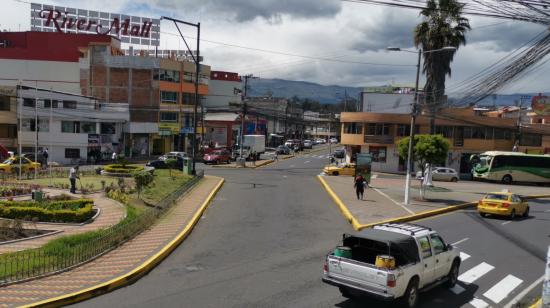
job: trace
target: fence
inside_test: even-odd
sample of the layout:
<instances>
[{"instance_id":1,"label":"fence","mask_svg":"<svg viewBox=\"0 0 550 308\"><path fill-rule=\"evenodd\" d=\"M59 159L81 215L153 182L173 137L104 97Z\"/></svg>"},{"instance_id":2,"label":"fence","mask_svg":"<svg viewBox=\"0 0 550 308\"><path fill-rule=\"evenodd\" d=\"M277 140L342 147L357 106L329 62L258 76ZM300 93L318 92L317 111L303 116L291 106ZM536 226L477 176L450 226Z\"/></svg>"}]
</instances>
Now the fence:
<instances>
[{"instance_id":1,"label":"fence","mask_svg":"<svg viewBox=\"0 0 550 308\"><path fill-rule=\"evenodd\" d=\"M81 265L103 255L121 245L152 226L171 206L204 176L204 172L200 171L193 179L187 182L171 194L159 202L156 207L148 209L134 216L129 215L126 219L115 225L105 229L81 234L80 239L76 244L67 241L57 246L47 245L39 248L4 254L0 255L0 286L48 275L67 270Z\"/></svg>"}]
</instances>

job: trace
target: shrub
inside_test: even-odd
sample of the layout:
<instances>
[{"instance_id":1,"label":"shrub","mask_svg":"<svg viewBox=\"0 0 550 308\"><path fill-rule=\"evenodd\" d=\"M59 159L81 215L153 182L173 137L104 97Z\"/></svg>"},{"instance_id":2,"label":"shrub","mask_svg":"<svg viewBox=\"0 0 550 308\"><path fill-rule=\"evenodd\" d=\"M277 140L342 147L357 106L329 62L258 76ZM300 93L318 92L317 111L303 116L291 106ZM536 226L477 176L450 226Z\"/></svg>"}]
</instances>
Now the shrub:
<instances>
[{"instance_id":1,"label":"shrub","mask_svg":"<svg viewBox=\"0 0 550 308\"><path fill-rule=\"evenodd\" d=\"M0 217L14 219L30 219L45 222L83 222L89 219L93 216L93 201L90 199L79 199L77 200L49 201L45 202L27 201L4 201L0 202Z\"/></svg>"},{"instance_id":2,"label":"shrub","mask_svg":"<svg viewBox=\"0 0 550 308\"><path fill-rule=\"evenodd\" d=\"M107 193L107 197L108 197L114 200L118 201L123 204L127 205L129 201L129 195L118 189L114 190L109 190Z\"/></svg>"},{"instance_id":3,"label":"shrub","mask_svg":"<svg viewBox=\"0 0 550 308\"><path fill-rule=\"evenodd\" d=\"M111 173L118 173L127 174L135 172L144 170L144 167L142 166L123 165L119 164L109 164L111 165L106 165L104 168L105 171Z\"/></svg>"},{"instance_id":4,"label":"shrub","mask_svg":"<svg viewBox=\"0 0 550 308\"><path fill-rule=\"evenodd\" d=\"M138 197L139 197L142 190L147 187L153 182L154 178L154 177L151 173L147 172L136 172L135 174L134 172L134 177L136 188L138 192Z\"/></svg>"}]
</instances>

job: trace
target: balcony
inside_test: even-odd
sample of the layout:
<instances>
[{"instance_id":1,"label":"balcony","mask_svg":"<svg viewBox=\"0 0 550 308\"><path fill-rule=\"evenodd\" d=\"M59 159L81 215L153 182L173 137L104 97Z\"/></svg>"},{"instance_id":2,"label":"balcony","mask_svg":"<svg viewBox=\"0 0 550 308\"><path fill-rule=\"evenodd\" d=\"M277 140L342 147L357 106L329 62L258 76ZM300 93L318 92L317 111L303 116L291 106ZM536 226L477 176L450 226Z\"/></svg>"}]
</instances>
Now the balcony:
<instances>
[{"instance_id":1,"label":"balcony","mask_svg":"<svg viewBox=\"0 0 550 308\"><path fill-rule=\"evenodd\" d=\"M364 138L364 143L368 144L372 143L381 144L394 144L394 137L390 135L365 135Z\"/></svg>"}]
</instances>

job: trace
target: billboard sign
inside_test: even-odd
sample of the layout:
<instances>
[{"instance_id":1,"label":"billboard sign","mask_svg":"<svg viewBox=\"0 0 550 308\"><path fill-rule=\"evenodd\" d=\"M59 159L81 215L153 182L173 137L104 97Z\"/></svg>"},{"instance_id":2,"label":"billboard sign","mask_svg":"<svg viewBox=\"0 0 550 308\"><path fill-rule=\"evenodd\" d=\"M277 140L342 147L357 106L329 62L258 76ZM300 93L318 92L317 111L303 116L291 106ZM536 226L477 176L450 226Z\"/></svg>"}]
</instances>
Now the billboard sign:
<instances>
[{"instance_id":1,"label":"billboard sign","mask_svg":"<svg viewBox=\"0 0 550 308\"><path fill-rule=\"evenodd\" d=\"M533 112L534 112L538 115L550 115L550 98L547 96L539 95L537 96L533 96L532 101L532 105L531 105Z\"/></svg>"},{"instance_id":2,"label":"billboard sign","mask_svg":"<svg viewBox=\"0 0 550 308\"><path fill-rule=\"evenodd\" d=\"M49 32L72 33L98 34L109 35L119 38L122 43L159 46L160 37L160 20L151 18L133 16L122 14L88 10L59 6L31 3L31 31Z\"/></svg>"}]
</instances>

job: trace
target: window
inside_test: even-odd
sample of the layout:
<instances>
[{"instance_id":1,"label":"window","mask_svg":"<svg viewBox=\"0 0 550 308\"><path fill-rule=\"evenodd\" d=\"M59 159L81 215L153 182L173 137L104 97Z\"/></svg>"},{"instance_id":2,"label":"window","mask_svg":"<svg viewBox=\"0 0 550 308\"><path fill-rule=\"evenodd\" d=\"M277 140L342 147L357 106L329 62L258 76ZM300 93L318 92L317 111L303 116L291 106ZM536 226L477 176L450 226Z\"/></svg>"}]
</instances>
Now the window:
<instances>
[{"instance_id":1,"label":"window","mask_svg":"<svg viewBox=\"0 0 550 308\"><path fill-rule=\"evenodd\" d=\"M369 152L372 156L372 161L375 162L386 162L386 157L387 149L386 147L382 147L370 146L369 148Z\"/></svg>"},{"instance_id":2,"label":"window","mask_svg":"<svg viewBox=\"0 0 550 308\"><path fill-rule=\"evenodd\" d=\"M542 135L534 134L523 134L520 136L520 140L519 144L522 146L541 146L542 144Z\"/></svg>"},{"instance_id":3,"label":"window","mask_svg":"<svg viewBox=\"0 0 550 308\"><path fill-rule=\"evenodd\" d=\"M69 101L63 100L63 108L66 109L76 109L77 107L77 102L75 101Z\"/></svg>"},{"instance_id":4,"label":"window","mask_svg":"<svg viewBox=\"0 0 550 308\"><path fill-rule=\"evenodd\" d=\"M36 130L36 126L35 119L33 118L25 118L21 120L22 126L22 131L31 132L35 132ZM39 118L38 121L39 125L38 126L39 132L48 132L49 130L49 120L47 119Z\"/></svg>"},{"instance_id":5,"label":"window","mask_svg":"<svg viewBox=\"0 0 550 308\"><path fill-rule=\"evenodd\" d=\"M368 123L367 128L366 135L389 135L389 129L390 125L389 124L381 123Z\"/></svg>"},{"instance_id":6,"label":"window","mask_svg":"<svg viewBox=\"0 0 550 308\"><path fill-rule=\"evenodd\" d=\"M0 111L10 111L10 97L6 95L0 95Z\"/></svg>"},{"instance_id":7,"label":"window","mask_svg":"<svg viewBox=\"0 0 550 308\"><path fill-rule=\"evenodd\" d=\"M194 74L189 72L185 72L184 75L184 81L187 82L194 82Z\"/></svg>"},{"instance_id":8,"label":"window","mask_svg":"<svg viewBox=\"0 0 550 308\"><path fill-rule=\"evenodd\" d=\"M23 98L23 106L26 107L30 107L34 108L35 106L35 99L25 98Z\"/></svg>"},{"instance_id":9,"label":"window","mask_svg":"<svg viewBox=\"0 0 550 308\"><path fill-rule=\"evenodd\" d=\"M182 96L182 104L193 105L194 105L195 99L195 94L193 93L183 93Z\"/></svg>"},{"instance_id":10,"label":"window","mask_svg":"<svg viewBox=\"0 0 550 308\"><path fill-rule=\"evenodd\" d=\"M160 69L158 74L154 74L154 80L168 81L171 82L178 82L178 84L180 80L180 76L178 71Z\"/></svg>"},{"instance_id":11,"label":"window","mask_svg":"<svg viewBox=\"0 0 550 308\"><path fill-rule=\"evenodd\" d=\"M116 132L116 127L115 123L101 123L100 128L101 135L102 134L115 134Z\"/></svg>"},{"instance_id":12,"label":"window","mask_svg":"<svg viewBox=\"0 0 550 308\"><path fill-rule=\"evenodd\" d=\"M435 129L435 134L437 134L441 135L446 138L452 138L453 128L452 126L436 126Z\"/></svg>"},{"instance_id":13,"label":"window","mask_svg":"<svg viewBox=\"0 0 550 308\"><path fill-rule=\"evenodd\" d=\"M423 258L427 258L432 256L431 248L429 240L427 236L422 237L418 238L418 241L420 245L421 253Z\"/></svg>"},{"instance_id":14,"label":"window","mask_svg":"<svg viewBox=\"0 0 550 308\"><path fill-rule=\"evenodd\" d=\"M76 121L62 121L61 126L61 132L66 133L80 133L80 122Z\"/></svg>"},{"instance_id":15,"label":"window","mask_svg":"<svg viewBox=\"0 0 550 308\"><path fill-rule=\"evenodd\" d=\"M96 123L94 122L80 122L80 130L82 133L95 134L96 132Z\"/></svg>"},{"instance_id":16,"label":"window","mask_svg":"<svg viewBox=\"0 0 550 308\"><path fill-rule=\"evenodd\" d=\"M161 91L161 103L176 104L178 103L178 93L176 92Z\"/></svg>"},{"instance_id":17,"label":"window","mask_svg":"<svg viewBox=\"0 0 550 308\"><path fill-rule=\"evenodd\" d=\"M512 132L509 130L498 129L494 129L494 139L505 140L511 140L512 138Z\"/></svg>"},{"instance_id":18,"label":"window","mask_svg":"<svg viewBox=\"0 0 550 308\"><path fill-rule=\"evenodd\" d=\"M446 246L444 242L439 235L435 234L431 234L430 236L433 246L435 254L438 254L443 252L447 250Z\"/></svg>"},{"instance_id":19,"label":"window","mask_svg":"<svg viewBox=\"0 0 550 308\"><path fill-rule=\"evenodd\" d=\"M80 149L76 148L66 148L65 151L65 158L80 158Z\"/></svg>"},{"instance_id":20,"label":"window","mask_svg":"<svg viewBox=\"0 0 550 308\"><path fill-rule=\"evenodd\" d=\"M160 112L160 121L163 122L177 122L177 118L178 114L174 112Z\"/></svg>"},{"instance_id":21,"label":"window","mask_svg":"<svg viewBox=\"0 0 550 308\"><path fill-rule=\"evenodd\" d=\"M347 134L362 134L362 124L360 123L344 123L344 132Z\"/></svg>"},{"instance_id":22,"label":"window","mask_svg":"<svg viewBox=\"0 0 550 308\"><path fill-rule=\"evenodd\" d=\"M13 124L0 124L0 138L17 138L17 125Z\"/></svg>"},{"instance_id":23,"label":"window","mask_svg":"<svg viewBox=\"0 0 550 308\"><path fill-rule=\"evenodd\" d=\"M45 99L44 102L44 108L58 108L58 101L56 100Z\"/></svg>"},{"instance_id":24,"label":"window","mask_svg":"<svg viewBox=\"0 0 550 308\"><path fill-rule=\"evenodd\" d=\"M410 136L410 125L402 124L398 124L397 126L397 130L396 135L400 137ZM415 126L415 131L417 131L418 126Z\"/></svg>"}]
</instances>

